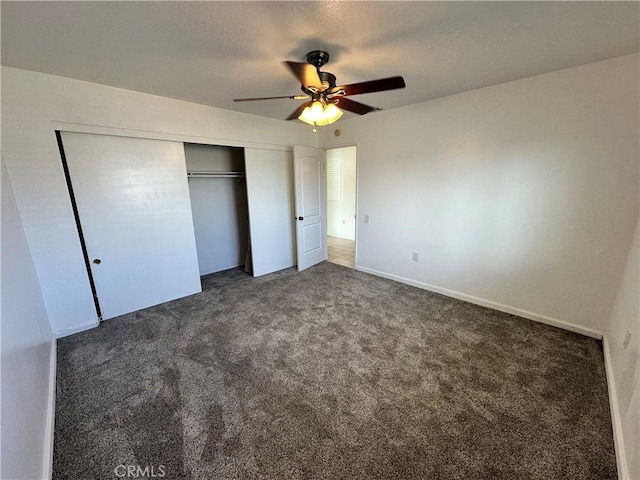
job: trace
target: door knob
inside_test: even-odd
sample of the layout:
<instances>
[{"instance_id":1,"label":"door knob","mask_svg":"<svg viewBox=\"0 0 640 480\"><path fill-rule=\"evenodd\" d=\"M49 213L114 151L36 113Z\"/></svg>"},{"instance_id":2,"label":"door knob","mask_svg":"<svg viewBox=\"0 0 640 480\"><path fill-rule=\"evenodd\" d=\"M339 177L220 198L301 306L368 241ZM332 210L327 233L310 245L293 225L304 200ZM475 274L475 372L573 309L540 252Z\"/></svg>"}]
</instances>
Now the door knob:
<instances>
[{"instance_id":1,"label":"door knob","mask_svg":"<svg viewBox=\"0 0 640 480\"><path fill-rule=\"evenodd\" d=\"M102 261L98 258L95 258L93 261L94 264L99 265L101 262Z\"/></svg>"},{"instance_id":2,"label":"door knob","mask_svg":"<svg viewBox=\"0 0 640 480\"><path fill-rule=\"evenodd\" d=\"M305 218L301 216L299 217L298 218L299 221L303 221L304 219Z\"/></svg>"}]
</instances>

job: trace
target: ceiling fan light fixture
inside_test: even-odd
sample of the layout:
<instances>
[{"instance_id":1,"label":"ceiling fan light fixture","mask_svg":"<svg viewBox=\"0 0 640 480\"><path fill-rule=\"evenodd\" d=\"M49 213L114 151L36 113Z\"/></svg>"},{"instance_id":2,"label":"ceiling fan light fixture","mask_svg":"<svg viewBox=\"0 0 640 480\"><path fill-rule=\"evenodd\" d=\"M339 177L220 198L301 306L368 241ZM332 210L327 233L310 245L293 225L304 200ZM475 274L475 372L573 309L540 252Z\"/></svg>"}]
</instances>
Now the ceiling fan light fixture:
<instances>
[{"instance_id":1,"label":"ceiling fan light fixture","mask_svg":"<svg viewBox=\"0 0 640 480\"><path fill-rule=\"evenodd\" d=\"M324 126L333 123L339 119L344 114L341 110L337 108L335 104L327 104L317 100L305 108L298 118L304 122L314 126Z\"/></svg>"},{"instance_id":2,"label":"ceiling fan light fixture","mask_svg":"<svg viewBox=\"0 0 640 480\"><path fill-rule=\"evenodd\" d=\"M320 103L319 102L315 102L311 105L306 107L302 112L298 118L300 120L311 125L315 125L315 124L318 119L317 112L317 107L314 111L313 106Z\"/></svg>"},{"instance_id":3,"label":"ceiling fan light fixture","mask_svg":"<svg viewBox=\"0 0 640 480\"><path fill-rule=\"evenodd\" d=\"M331 124L338 120L343 114L342 110L340 110L334 103L330 103L326 105L324 111L324 115L327 120L327 124Z\"/></svg>"}]
</instances>

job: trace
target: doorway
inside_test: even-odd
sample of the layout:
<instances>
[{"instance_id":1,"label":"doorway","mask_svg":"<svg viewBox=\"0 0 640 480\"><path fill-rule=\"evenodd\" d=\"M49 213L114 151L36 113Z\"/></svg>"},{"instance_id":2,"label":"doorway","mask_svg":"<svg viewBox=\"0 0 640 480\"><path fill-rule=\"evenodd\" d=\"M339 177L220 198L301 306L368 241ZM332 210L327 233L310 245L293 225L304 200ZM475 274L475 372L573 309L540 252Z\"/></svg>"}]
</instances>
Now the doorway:
<instances>
[{"instance_id":1,"label":"doorway","mask_svg":"<svg viewBox=\"0 0 640 480\"><path fill-rule=\"evenodd\" d=\"M356 166L357 148L353 146L328 149L326 153L327 197L327 249L328 261L351 268L355 268L356 238Z\"/></svg>"}]
</instances>

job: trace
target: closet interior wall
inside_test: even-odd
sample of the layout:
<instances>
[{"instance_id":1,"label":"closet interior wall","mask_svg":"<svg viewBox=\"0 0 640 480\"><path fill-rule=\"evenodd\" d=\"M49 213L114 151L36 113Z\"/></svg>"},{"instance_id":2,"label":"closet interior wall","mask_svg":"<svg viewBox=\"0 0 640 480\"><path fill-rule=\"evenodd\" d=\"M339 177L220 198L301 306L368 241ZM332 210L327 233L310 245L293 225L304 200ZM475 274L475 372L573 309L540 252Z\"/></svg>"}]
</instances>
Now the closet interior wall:
<instances>
[{"instance_id":1,"label":"closet interior wall","mask_svg":"<svg viewBox=\"0 0 640 480\"><path fill-rule=\"evenodd\" d=\"M189 177L189 187L200 274L204 275L244 265L249 244L249 226L245 172L244 149L233 147L184 143L187 170Z\"/></svg>"}]
</instances>

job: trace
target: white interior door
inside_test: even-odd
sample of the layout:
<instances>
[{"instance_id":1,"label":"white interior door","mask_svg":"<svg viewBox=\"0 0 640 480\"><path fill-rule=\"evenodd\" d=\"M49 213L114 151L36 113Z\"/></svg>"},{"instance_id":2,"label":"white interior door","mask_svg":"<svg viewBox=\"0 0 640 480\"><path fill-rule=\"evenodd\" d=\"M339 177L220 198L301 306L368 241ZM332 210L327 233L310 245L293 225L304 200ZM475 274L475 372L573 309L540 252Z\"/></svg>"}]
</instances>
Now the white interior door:
<instances>
[{"instance_id":1,"label":"white interior door","mask_svg":"<svg viewBox=\"0 0 640 480\"><path fill-rule=\"evenodd\" d=\"M245 162L252 259L254 276L259 276L294 266L296 261L295 252L295 235L293 177L293 160L291 151L245 148Z\"/></svg>"},{"instance_id":2,"label":"white interior door","mask_svg":"<svg viewBox=\"0 0 640 480\"><path fill-rule=\"evenodd\" d=\"M176 142L76 133L62 133L63 146L98 299L103 320L202 291L198 263L185 163L183 144Z\"/></svg>"},{"instance_id":3,"label":"white interior door","mask_svg":"<svg viewBox=\"0 0 640 480\"><path fill-rule=\"evenodd\" d=\"M327 259L326 232L326 179L324 171L324 153L322 149L295 146L294 151L294 175L297 245L297 264L299 272Z\"/></svg>"}]
</instances>

